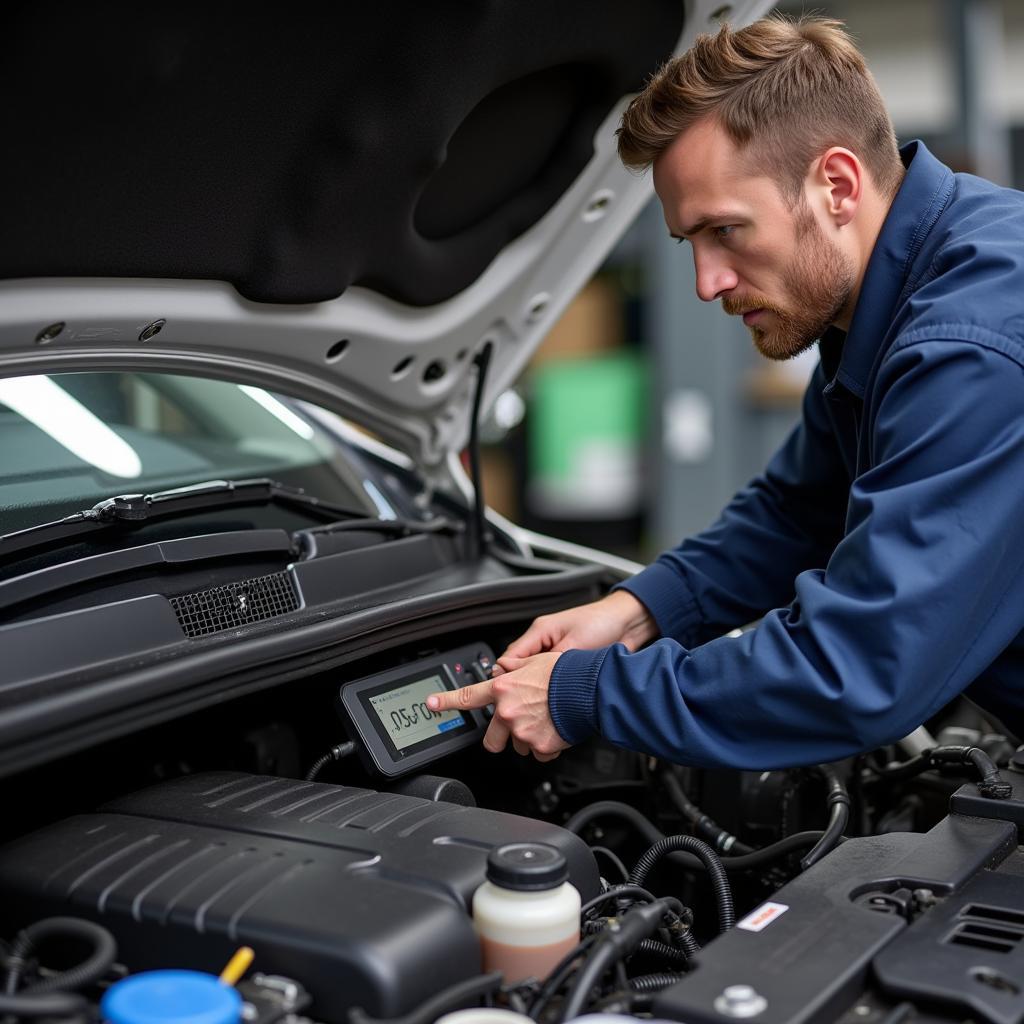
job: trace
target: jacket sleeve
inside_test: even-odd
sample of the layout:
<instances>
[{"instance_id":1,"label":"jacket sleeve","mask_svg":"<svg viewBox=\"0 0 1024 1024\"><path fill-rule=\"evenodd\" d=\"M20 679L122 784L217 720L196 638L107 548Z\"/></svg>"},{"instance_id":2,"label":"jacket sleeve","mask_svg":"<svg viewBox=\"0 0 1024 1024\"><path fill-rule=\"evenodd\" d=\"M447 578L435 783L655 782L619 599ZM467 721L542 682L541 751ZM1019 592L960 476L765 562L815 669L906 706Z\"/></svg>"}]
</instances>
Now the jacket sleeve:
<instances>
[{"instance_id":1,"label":"jacket sleeve","mask_svg":"<svg viewBox=\"0 0 1024 1024\"><path fill-rule=\"evenodd\" d=\"M855 480L850 493L848 530L823 569L806 570L797 579L793 603L770 612L757 628L738 638L723 637L691 650L666 638L633 655L620 645L595 651L568 651L560 657L552 674L549 703L557 730L572 743L595 731L621 745L686 764L762 769L833 761L904 736L970 684L1020 632L1024 621L1024 378L1018 354L994 338L988 345L958 341L917 341L892 349L882 365L873 408L865 410L865 428L870 431L873 467ZM770 545L759 554L767 568L778 554Z\"/></svg>"},{"instance_id":2,"label":"jacket sleeve","mask_svg":"<svg viewBox=\"0 0 1024 1024\"><path fill-rule=\"evenodd\" d=\"M738 493L711 527L660 556L652 565L621 585L645 605L658 624L661 635L690 646L704 642L790 601L796 576L805 569L823 567L842 534L850 481L829 418L832 413L822 393L825 383L820 363L804 396L802 419L761 475Z\"/></svg>"}]
</instances>

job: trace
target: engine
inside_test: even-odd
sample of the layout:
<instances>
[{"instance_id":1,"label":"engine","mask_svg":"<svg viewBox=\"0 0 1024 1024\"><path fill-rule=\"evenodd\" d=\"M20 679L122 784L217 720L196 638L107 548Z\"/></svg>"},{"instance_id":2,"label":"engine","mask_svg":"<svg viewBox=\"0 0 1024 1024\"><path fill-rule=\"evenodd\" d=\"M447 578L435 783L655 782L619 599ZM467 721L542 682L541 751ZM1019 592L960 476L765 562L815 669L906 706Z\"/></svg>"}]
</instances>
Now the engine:
<instances>
[{"instance_id":1,"label":"engine","mask_svg":"<svg viewBox=\"0 0 1024 1024\"><path fill-rule=\"evenodd\" d=\"M398 659L384 653L362 677L305 679L302 700L287 686L160 727L107 749L53 763L5 785L9 841L0 850L0 903L8 946L0 1008L16 1017L89 1017L122 980L173 967L215 979L241 947L255 951L253 970L236 982L244 1019L261 1024L304 1016L328 1024L431 1024L446 1013L481 1003L549 1024L594 1011L707 1024L748 1017L759 1024L886 1024L926 1011L935 1019L1014 1024L1024 1017L1024 859L1017 846L1024 821L1024 781L1012 743L956 721L916 755L892 748L836 765L764 773L696 771L591 742L549 764L480 750L486 713L430 713L425 695L481 678L493 656L487 644L474 641ZM539 844L557 853L581 902L578 940L544 976L510 979L485 971L471 907L493 851L509 843Z\"/></svg>"}]
</instances>

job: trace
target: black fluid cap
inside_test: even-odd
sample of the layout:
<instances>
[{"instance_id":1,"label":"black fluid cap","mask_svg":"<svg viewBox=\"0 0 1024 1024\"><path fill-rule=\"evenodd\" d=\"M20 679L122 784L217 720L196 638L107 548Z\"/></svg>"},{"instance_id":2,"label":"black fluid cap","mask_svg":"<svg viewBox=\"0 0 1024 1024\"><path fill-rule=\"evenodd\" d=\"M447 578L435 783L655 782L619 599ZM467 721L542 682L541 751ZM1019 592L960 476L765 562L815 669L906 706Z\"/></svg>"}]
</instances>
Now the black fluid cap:
<instances>
[{"instance_id":1,"label":"black fluid cap","mask_svg":"<svg viewBox=\"0 0 1024 1024\"><path fill-rule=\"evenodd\" d=\"M556 888L568 879L568 865L565 856L555 847L542 843L514 843L495 847L488 855L486 876L489 881L498 886L517 891L538 891Z\"/></svg>"}]
</instances>

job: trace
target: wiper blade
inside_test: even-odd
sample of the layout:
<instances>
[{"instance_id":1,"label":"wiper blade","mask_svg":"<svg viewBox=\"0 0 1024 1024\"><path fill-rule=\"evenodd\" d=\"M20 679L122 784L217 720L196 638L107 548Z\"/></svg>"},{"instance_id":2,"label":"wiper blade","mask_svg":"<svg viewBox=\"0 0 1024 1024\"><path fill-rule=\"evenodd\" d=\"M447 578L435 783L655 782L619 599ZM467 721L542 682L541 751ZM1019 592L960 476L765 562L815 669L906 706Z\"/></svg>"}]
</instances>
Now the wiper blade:
<instances>
[{"instance_id":1,"label":"wiper blade","mask_svg":"<svg viewBox=\"0 0 1024 1024\"><path fill-rule=\"evenodd\" d=\"M350 509L315 497L298 488L293 488L268 478L253 478L238 480L217 480L150 494L126 494L105 499L92 507L61 519L0 536L0 563L34 548L57 546L99 529L135 526L160 518L245 505L280 504L315 512L331 519L364 517L364 512Z\"/></svg>"}]
</instances>

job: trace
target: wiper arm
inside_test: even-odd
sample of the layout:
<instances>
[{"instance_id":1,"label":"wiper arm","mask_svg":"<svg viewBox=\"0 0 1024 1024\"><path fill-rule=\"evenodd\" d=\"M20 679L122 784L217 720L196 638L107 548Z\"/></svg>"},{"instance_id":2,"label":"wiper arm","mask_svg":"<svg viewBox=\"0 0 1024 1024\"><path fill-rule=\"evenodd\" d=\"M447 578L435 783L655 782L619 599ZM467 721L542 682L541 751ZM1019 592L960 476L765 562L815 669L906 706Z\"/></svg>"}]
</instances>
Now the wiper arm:
<instances>
[{"instance_id":1,"label":"wiper arm","mask_svg":"<svg viewBox=\"0 0 1024 1024\"><path fill-rule=\"evenodd\" d=\"M398 538L432 534L444 534L459 535L466 529L462 523L446 517L438 517L429 520L391 519L351 519L308 528L294 532L292 536L304 559L317 557L324 550L319 538L340 533L372 532Z\"/></svg>"},{"instance_id":2,"label":"wiper arm","mask_svg":"<svg viewBox=\"0 0 1024 1024\"><path fill-rule=\"evenodd\" d=\"M280 504L315 512L331 519L364 517L363 513L315 497L298 488L293 488L266 477L237 480L217 480L146 495L136 494L119 495L103 500L92 507L61 519L0 536L0 562L34 548L56 546L98 529L135 526L151 520L206 510L216 510L244 505Z\"/></svg>"}]
</instances>

